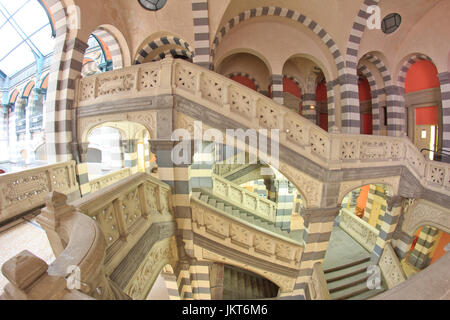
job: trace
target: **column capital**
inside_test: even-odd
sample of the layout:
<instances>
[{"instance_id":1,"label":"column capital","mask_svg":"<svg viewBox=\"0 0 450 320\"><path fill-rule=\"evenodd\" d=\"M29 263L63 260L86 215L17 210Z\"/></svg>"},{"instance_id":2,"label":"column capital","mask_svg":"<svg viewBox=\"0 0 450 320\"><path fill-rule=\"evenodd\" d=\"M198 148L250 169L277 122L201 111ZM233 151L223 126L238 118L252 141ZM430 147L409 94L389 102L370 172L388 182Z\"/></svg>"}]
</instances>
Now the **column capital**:
<instances>
[{"instance_id":1,"label":"column capital","mask_svg":"<svg viewBox=\"0 0 450 320\"><path fill-rule=\"evenodd\" d=\"M390 212L394 207L400 207L402 206L402 202L404 198L398 195L394 196L387 196L386 199L387 204L387 208Z\"/></svg>"}]
</instances>

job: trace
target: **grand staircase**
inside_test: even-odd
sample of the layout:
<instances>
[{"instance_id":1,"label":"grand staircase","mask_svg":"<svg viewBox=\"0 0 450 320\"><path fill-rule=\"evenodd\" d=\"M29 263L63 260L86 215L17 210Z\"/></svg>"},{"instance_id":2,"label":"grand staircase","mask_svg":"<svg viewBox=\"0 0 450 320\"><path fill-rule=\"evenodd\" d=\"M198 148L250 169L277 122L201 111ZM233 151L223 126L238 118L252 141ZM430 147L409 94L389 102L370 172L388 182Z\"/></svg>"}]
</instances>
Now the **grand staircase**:
<instances>
[{"instance_id":1,"label":"grand staircase","mask_svg":"<svg viewBox=\"0 0 450 320\"><path fill-rule=\"evenodd\" d=\"M386 289L383 283L381 285L381 289L369 289L367 285L367 281L372 274L367 273L367 269L370 264L370 256L350 263L331 268L324 270L325 277L327 282L331 300L364 300L369 299L385 291Z\"/></svg>"},{"instance_id":2,"label":"grand staircase","mask_svg":"<svg viewBox=\"0 0 450 320\"><path fill-rule=\"evenodd\" d=\"M210 190L204 189L193 189L192 196L193 197L199 200L204 204L211 206L228 215L232 216L250 223L257 228L258 227L276 234L298 241L302 241L303 230L298 230L292 231L284 230L276 226L274 222L265 219L259 216L257 216L241 207L235 205L221 199L213 195Z\"/></svg>"}]
</instances>

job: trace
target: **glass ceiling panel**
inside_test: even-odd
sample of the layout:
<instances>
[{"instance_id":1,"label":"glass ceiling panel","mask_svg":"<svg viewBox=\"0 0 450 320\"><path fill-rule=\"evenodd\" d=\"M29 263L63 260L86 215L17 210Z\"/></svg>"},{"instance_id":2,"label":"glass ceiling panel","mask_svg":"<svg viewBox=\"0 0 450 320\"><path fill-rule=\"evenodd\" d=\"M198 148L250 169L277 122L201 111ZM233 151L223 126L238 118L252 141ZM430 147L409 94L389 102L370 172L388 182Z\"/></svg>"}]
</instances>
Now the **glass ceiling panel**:
<instances>
[{"instance_id":1,"label":"glass ceiling panel","mask_svg":"<svg viewBox=\"0 0 450 320\"><path fill-rule=\"evenodd\" d=\"M35 56L45 56L52 52L54 48L54 41L52 37L52 31L48 17L46 12L38 0L0 0L0 37L2 44L0 47L0 70L7 74L7 76L11 76L31 64L35 61Z\"/></svg>"}]
</instances>

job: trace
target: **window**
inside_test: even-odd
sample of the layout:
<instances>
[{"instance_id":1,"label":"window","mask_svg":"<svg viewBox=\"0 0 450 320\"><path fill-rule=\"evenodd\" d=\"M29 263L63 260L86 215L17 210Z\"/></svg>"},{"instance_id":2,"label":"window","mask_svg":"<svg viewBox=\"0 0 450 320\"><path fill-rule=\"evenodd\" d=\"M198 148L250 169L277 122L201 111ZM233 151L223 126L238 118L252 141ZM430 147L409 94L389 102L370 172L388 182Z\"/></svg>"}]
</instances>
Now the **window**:
<instances>
[{"instance_id":1,"label":"window","mask_svg":"<svg viewBox=\"0 0 450 320\"><path fill-rule=\"evenodd\" d=\"M396 13L391 13L384 18L382 22L382 31L386 34L390 34L394 32L400 27L401 23L402 20L400 15Z\"/></svg>"},{"instance_id":2,"label":"window","mask_svg":"<svg viewBox=\"0 0 450 320\"><path fill-rule=\"evenodd\" d=\"M156 11L164 7L167 2L167 0L138 0L142 7L143 6L146 10Z\"/></svg>"},{"instance_id":3,"label":"window","mask_svg":"<svg viewBox=\"0 0 450 320\"><path fill-rule=\"evenodd\" d=\"M53 29L50 21L49 16L41 2L37 0L0 0L0 39L2 39L2 44L0 47L0 69L6 76L10 77L36 61L36 57L42 58L52 53L54 48L54 40L52 39Z\"/></svg>"}]
</instances>

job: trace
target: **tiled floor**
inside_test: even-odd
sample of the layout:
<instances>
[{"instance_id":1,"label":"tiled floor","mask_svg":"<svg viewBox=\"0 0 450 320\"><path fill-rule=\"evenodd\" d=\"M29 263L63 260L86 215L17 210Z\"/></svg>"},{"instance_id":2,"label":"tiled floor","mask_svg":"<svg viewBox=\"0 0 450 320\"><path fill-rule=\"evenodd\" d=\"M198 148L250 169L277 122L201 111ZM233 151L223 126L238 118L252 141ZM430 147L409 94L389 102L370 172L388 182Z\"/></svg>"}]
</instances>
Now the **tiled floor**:
<instances>
[{"instance_id":1,"label":"tiled floor","mask_svg":"<svg viewBox=\"0 0 450 320\"><path fill-rule=\"evenodd\" d=\"M328 249L325 256L323 265L324 269L328 269L334 267L343 265L359 260L366 258L370 256L369 252L360 245L344 231L338 226L335 226L332 232L329 244Z\"/></svg>"},{"instance_id":2,"label":"tiled floor","mask_svg":"<svg viewBox=\"0 0 450 320\"><path fill-rule=\"evenodd\" d=\"M14 223L1 228L0 231L0 268L8 260L24 250L27 250L44 260L49 264L53 262L55 258L44 230L35 222L34 217L31 215L20 219ZM9 282L0 271L0 296L3 292L4 286Z\"/></svg>"}]
</instances>

